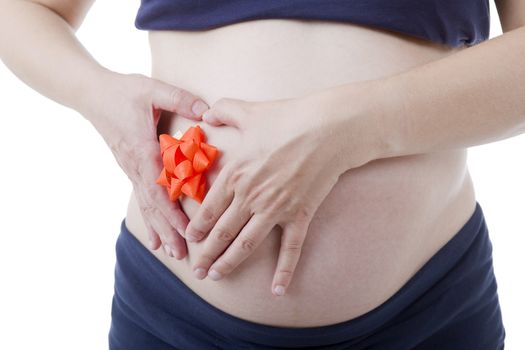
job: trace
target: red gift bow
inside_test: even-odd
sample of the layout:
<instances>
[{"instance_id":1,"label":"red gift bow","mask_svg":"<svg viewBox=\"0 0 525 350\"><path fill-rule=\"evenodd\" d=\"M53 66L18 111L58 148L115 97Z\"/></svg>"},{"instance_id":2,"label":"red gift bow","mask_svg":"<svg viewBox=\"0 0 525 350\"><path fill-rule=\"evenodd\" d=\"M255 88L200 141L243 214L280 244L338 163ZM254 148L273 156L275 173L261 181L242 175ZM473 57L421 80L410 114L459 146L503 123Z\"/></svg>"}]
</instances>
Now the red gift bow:
<instances>
[{"instance_id":1,"label":"red gift bow","mask_svg":"<svg viewBox=\"0 0 525 350\"><path fill-rule=\"evenodd\" d=\"M180 139L175 138L168 134L161 134L159 137L161 156L163 161L164 167L156 181L156 183L167 188L170 200L175 201L183 193L201 203L202 203L206 189L206 179L204 174L211 166L219 154L218 148L205 143L206 136L198 124L189 128Z\"/></svg>"}]
</instances>

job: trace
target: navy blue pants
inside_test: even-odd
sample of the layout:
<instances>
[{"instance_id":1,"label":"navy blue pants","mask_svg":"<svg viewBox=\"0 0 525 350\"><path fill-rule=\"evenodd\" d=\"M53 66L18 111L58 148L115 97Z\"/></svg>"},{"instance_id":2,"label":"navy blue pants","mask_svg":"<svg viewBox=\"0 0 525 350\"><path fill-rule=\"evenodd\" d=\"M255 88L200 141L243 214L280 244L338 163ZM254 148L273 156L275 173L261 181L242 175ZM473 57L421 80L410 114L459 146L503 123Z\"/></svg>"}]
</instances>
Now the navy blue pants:
<instances>
[{"instance_id":1,"label":"navy blue pants","mask_svg":"<svg viewBox=\"0 0 525 350\"><path fill-rule=\"evenodd\" d=\"M110 350L144 350L271 349L316 349L447 350L495 350L504 348L505 331L503 326L492 261L492 247L481 206L476 202L475 212L451 240L447 243L396 293L380 306L356 318L329 326L297 328L275 327L247 321L228 314L208 303L183 283L128 231L123 220L116 246L115 291L112 303L112 321L109 333Z\"/></svg>"}]
</instances>

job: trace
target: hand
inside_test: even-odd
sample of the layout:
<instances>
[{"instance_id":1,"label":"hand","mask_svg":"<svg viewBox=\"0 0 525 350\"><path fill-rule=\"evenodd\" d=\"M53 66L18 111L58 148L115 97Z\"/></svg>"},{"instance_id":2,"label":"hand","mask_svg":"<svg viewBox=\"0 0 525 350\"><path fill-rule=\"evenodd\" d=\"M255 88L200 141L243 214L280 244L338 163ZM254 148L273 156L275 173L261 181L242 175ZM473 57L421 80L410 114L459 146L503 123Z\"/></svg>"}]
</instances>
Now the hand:
<instances>
[{"instance_id":1,"label":"hand","mask_svg":"<svg viewBox=\"0 0 525 350\"><path fill-rule=\"evenodd\" d=\"M197 241L202 239L210 232L204 243L204 249L193 265L197 278L204 278L208 269L210 278L217 280L230 273L257 248L276 224L283 228L278 261L272 284L272 292L276 295L282 295L291 282L312 217L321 203L336 183L340 174L351 168L360 166L375 158L370 142L365 140L374 135L366 134L358 117L344 119L341 112L329 107L326 93L302 98L260 102L251 102L228 98L219 99L203 116L204 121L215 126L225 124L239 129L242 147L242 151L236 159L225 164L206 195L201 205L187 227L185 236L188 241ZM198 273L197 268L203 269Z\"/></svg>"},{"instance_id":2,"label":"hand","mask_svg":"<svg viewBox=\"0 0 525 350\"><path fill-rule=\"evenodd\" d=\"M184 117L195 120L201 120L202 113L209 108L202 100L188 92L155 79L137 74L121 74L108 71L100 79L100 90L90 97L92 102L80 112L91 122L109 146L118 163L131 181L149 235L152 250L157 250L162 243L168 254L182 260L187 253L187 247L183 236L188 220L179 203L170 201L164 188L156 184L156 180L162 169L157 131L157 125L160 118L160 109L175 112Z\"/></svg>"}]
</instances>

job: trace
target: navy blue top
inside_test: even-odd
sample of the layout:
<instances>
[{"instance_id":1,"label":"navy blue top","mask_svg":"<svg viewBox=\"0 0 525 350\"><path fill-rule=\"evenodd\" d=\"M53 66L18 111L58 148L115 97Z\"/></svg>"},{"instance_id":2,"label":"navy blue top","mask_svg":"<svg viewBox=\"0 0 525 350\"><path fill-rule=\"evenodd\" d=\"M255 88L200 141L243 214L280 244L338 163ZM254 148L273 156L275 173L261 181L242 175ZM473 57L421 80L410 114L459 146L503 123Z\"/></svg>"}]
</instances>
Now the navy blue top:
<instances>
[{"instance_id":1,"label":"navy blue top","mask_svg":"<svg viewBox=\"0 0 525 350\"><path fill-rule=\"evenodd\" d=\"M142 0L135 21L136 28L143 30L205 30L243 21L273 18L350 22L398 32L454 47L474 45L489 38L490 23L489 0L222 0Z\"/></svg>"}]
</instances>

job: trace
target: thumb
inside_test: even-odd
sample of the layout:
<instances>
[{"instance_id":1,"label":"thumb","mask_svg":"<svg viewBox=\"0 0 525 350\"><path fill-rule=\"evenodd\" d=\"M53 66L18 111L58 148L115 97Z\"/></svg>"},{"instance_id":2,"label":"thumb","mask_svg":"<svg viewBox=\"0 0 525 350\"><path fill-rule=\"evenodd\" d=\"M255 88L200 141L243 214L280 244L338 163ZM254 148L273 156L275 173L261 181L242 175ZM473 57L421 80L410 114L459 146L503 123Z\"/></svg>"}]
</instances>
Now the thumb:
<instances>
[{"instance_id":1,"label":"thumb","mask_svg":"<svg viewBox=\"0 0 525 350\"><path fill-rule=\"evenodd\" d=\"M247 109L250 102L238 99L228 98L221 98L212 105L213 106L202 115L202 120L209 124L216 126L225 125L233 126L240 129L242 126L242 122L248 114Z\"/></svg>"},{"instance_id":2,"label":"thumb","mask_svg":"<svg viewBox=\"0 0 525 350\"><path fill-rule=\"evenodd\" d=\"M189 119L197 120L201 120L203 113L210 108L203 100L187 91L156 79L152 79L154 82L151 93L153 108L174 112L183 116Z\"/></svg>"}]
</instances>

